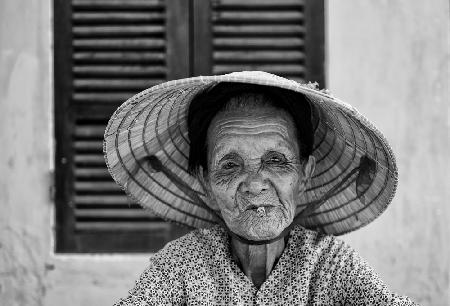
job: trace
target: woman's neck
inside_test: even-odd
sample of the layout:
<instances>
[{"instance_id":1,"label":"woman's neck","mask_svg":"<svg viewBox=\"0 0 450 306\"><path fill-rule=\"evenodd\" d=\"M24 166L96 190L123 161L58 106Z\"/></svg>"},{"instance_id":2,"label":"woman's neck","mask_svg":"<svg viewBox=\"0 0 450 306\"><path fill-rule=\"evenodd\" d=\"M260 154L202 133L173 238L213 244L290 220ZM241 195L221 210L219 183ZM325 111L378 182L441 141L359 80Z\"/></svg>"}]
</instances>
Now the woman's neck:
<instances>
[{"instance_id":1,"label":"woman's neck","mask_svg":"<svg viewBox=\"0 0 450 306\"><path fill-rule=\"evenodd\" d=\"M269 244L257 245L250 245L240 241L232 237L231 240L231 249L234 260L238 263L245 274L254 284L258 289L262 285L276 264L284 249L286 244L285 239L280 239Z\"/></svg>"}]
</instances>

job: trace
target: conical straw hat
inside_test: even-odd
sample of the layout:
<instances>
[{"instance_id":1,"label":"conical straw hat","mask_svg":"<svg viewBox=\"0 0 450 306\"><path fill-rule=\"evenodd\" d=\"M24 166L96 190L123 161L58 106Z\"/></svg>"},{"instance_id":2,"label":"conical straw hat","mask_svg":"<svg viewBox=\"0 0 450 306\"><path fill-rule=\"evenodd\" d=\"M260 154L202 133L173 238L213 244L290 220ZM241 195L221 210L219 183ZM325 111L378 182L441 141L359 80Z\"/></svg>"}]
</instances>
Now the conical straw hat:
<instances>
[{"instance_id":1,"label":"conical straw hat","mask_svg":"<svg viewBox=\"0 0 450 306\"><path fill-rule=\"evenodd\" d=\"M352 106L316 89L313 84L303 84L264 72L254 71L244 71L218 76L203 76L170 81L147 89L129 99L118 108L111 118L105 132L104 145L105 159L112 177L133 199L163 219L196 228L209 227L219 222L216 215L202 203L208 201L198 180L188 173L189 143L187 125L188 108L194 96L206 89L221 82L236 82L279 87L304 94L311 104L314 135L313 155L316 160L316 169L297 209L298 213L320 199L324 199L320 207L310 212L301 222L304 227L330 234L338 235L355 230L371 222L386 209L395 193L398 175L395 159L391 148L382 133ZM354 169L363 169L356 176ZM367 171L362 164L371 165Z\"/></svg>"}]
</instances>

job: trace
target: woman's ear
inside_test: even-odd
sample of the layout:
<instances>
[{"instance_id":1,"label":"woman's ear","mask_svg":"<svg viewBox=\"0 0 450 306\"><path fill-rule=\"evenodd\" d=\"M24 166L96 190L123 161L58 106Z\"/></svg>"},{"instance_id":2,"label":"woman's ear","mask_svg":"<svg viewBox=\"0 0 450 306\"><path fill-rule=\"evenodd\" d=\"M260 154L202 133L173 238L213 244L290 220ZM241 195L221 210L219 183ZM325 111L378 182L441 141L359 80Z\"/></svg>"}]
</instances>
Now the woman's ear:
<instances>
[{"instance_id":1,"label":"woman's ear","mask_svg":"<svg viewBox=\"0 0 450 306\"><path fill-rule=\"evenodd\" d=\"M299 186L300 184L300 192L304 192L306 189L309 182L310 181L315 169L316 161L314 156L310 155L308 158L307 162L303 163L301 166L301 172L302 176Z\"/></svg>"},{"instance_id":2,"label":"woman's ear","mask_svg":"<svg viewBox=\"0 0 450 306\"><path fill-rule=\"evenodd\" d=\"M209 207L214 210L218 211L220 210L215 200L215 198L212 192L210 182L207 171L204 170L202 166L198 166L198 168L196 172L196 177L203 189L205 193L207 200L206 202Z\"/></svg>"}]
</instances>

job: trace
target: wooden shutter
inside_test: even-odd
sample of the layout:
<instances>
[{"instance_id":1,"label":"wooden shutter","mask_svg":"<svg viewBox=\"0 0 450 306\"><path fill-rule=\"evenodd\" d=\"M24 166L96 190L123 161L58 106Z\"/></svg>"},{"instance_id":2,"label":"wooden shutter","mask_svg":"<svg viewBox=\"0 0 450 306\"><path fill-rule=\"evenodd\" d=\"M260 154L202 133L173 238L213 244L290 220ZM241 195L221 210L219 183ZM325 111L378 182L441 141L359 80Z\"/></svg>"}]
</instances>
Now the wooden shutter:
<instances>
[{"instance_id":1,"label":"wooden shutter","mask_svg":"<svg viewBox=\"0 0 450 306\"><path fill-rule=\"evenodd\" d=\"M317 81L324 87L324 39L323 0L86 0L55 0L55 41L55 130L56 142L55 167L56 189L56 251L61 252L134 252L158 250L168 241L182 234L184 230L154 217L129 200L111 179L105 166L102 151L103 133L108 119L117 106L134 94L162 81L197 75L219 74L242 70L263 70L301 81Z\"/></svg>"},{"instance_id":2,"label":"wooden shutter","mask_svg":"<svg viewBox=\"0 0 450 306\"><path fill-rule=\"evenodd\" d=\"M102 151L103 134L108 120L115 109L128 98L144 89L170 79L189 76L188 5L185 1L139 0L85 0L55 1L55 74L56 158L57 252L122 252L155 251L184 231L157 218L134 204L112 180L106 168Z\"/></svg>"},{"instance_id":3,"label":"wooden shutter","mask_svg":"<svg viewBox=\"0 0 450 306\"><path fill-rule=\"evenodd\" d=\"M315 0L215 0L194 0L194 13L198 16L194 22L194 46L193 55L195 64L194 69L194 74L220 74L243 70L262 70L302 82L309 81L317 81L324 87L323 65L324 61L324 22L323 1Z\"/></svg>"}]
</instances>

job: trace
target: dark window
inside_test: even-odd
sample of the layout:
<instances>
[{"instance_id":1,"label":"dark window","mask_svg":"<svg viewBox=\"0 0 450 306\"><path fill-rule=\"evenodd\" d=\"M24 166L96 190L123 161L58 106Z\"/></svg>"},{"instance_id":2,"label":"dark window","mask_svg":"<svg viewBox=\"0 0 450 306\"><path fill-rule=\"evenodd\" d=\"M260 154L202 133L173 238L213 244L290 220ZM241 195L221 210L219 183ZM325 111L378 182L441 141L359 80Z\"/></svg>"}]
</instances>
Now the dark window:
<instances>
[{"instance_id":1,"label":"dark window","mask_svg":"<svg viewBox=\"0 0 450 306\"><path fill-rule=\"evenodd\" d=\"M105 165L102 152L103 132L109 117L120 104L139 91L167 80L199 75L219 74L242 70L262 70L301 81L317 81L324 87L324 20L323 1L311 0L165 0L54 0L55 83L56 187L56 252L149 252L158 250L167 242L185 233L186 229L162 221L130 201L110 177Z\"/></svg>"}]
</instances>

